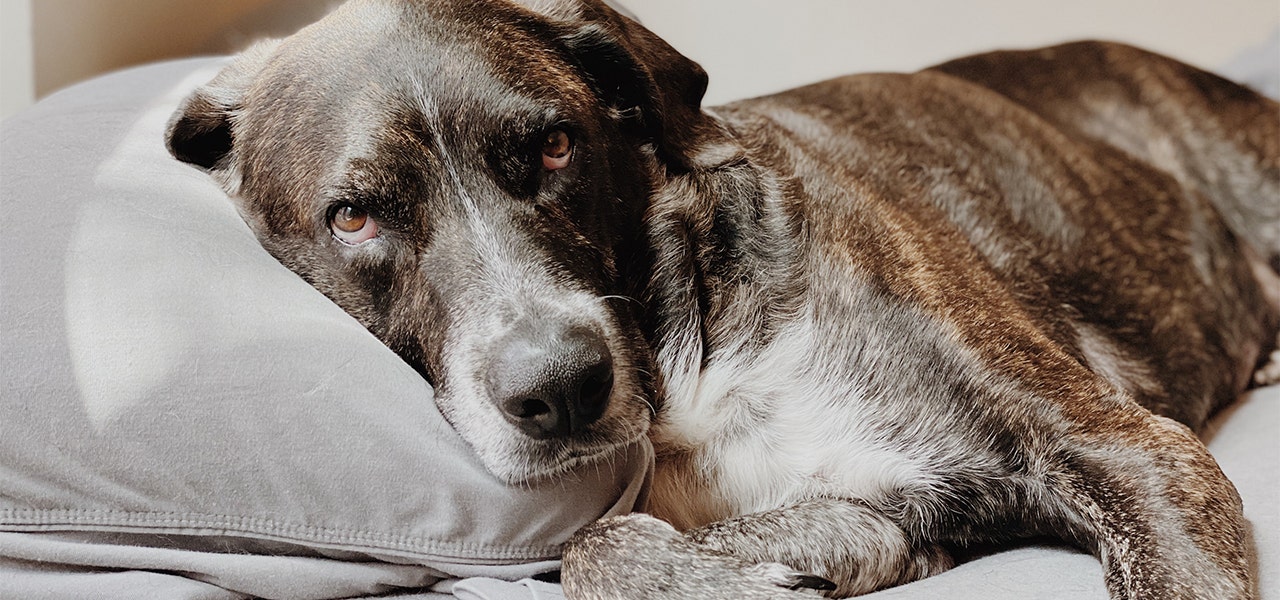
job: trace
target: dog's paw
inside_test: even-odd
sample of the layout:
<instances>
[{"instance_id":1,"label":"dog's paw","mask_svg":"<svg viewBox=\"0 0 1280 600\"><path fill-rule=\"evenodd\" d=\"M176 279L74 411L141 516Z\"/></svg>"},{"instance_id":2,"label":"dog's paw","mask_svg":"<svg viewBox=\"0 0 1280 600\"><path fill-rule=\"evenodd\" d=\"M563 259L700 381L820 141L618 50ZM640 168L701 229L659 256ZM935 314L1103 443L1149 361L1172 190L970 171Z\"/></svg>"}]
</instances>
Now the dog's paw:
<instances>
[{"instance_id":1,"label":"dog's paw","mask_svg":"<svg viewBox=\"0 0 1280 600\"><path fill-rule=\"evenodd\" d=\"M1268 362L1260 368L1254 374L1254 383L1259 386L1264 386L1280 384L1280 350L1276 350L1271 353L1268 358Z\"/></svg>"},{"instance_id":2,"label":"dog's paw","mask_svg":"<svg viewBox=\"0 0 1280 600\"><path fill-rule=\"evenodd\" d=\"M562 581L568 600L674 600L692 598L711 600L813 600L824 591L835 590L835 584L823 578L800 572L778 563L749 563L735 557L709 551L687 540L669 524L647 515L635 514L603 520L584 528L567 545L563 562Z\"/></svg>"}]
</instances>

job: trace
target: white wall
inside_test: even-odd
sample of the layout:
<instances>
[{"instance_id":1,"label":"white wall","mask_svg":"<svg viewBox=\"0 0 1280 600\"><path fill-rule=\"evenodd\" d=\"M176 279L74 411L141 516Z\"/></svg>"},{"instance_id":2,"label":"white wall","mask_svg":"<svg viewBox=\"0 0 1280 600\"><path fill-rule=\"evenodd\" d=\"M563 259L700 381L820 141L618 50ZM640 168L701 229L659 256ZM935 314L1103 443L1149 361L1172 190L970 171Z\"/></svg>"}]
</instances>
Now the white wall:
<instances>
[{"instance_id":1,"label":"white wall","mask_svg":"<svg viewBox=\"0 0 1280 600\"><path fill-rule=\"evenodd\" d=\"M622 0L650 27L687 55L700 62L712 76L707 98L709 104L774 91L850 72L917 69L961 55L994 48L1038 46L1079 38L1105 38L1138 44L1205 68L1216 68L1247 46L1261 42L1280 25L1280 0L890 0Z\"/></svg>"},{"instance_id":2,"label":"white wall","mask_svg":"<svg viewBox=\"0 0 1280 600\"><path fill-rule=\"evenodd\" d=\"M30 104L35 99L32 55L31 0L0 0L0 118L5 117Z\"/></svg>"},{"instance_id":3,"label":"white wall","mask_svg":"<svg viewBox=\"0 0 1280 600\"><path fill-rule=\"evenodd\" d=\"M1137 43L1210 69L1280 26L1280 0L1264 0L877 0L622 0L650 27L706 68L712 76L709 103L773 91L849 72L916 69L958 55L998 47L1032 46L1085 37L1109 38ZM231 50L262 34L280 34L319 16L334 0L0 0L0 116L63 86L104 71L160 58Z\"/></svg>"}]
</instances>

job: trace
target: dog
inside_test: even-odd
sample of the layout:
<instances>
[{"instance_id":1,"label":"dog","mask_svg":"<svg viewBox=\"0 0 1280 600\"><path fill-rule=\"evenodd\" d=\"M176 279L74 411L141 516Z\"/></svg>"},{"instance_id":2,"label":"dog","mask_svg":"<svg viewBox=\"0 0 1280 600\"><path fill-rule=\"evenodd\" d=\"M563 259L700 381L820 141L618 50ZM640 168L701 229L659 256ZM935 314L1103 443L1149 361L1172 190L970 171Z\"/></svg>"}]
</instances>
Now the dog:
<instances>
[{"instance_id":1,"label":"dog","mask_svg":"<svg viewBox=\"0 0 1280 600\"><path fill-rule=\"evenodd\" d=\"M700 107L707 74L651 32L599 0L354 0L295 36L254 46L183 102L166 132L171 154L216 176L266 249L356 318L433 384L440 410L495 476L512 483L549 479L648 435L658 456L646 512L593 523L567 543L561 576L569 598L804 598L858 594L939 573L967 549L1045 535L1076 544L1099 557L1113 599L1253 598L1258 594L1250 533L1238 495L1194 432L1250 385L1274 380L1280 299L1280 107L1252 91L1178 62L1124 45L1094 42L972 56L910 74L861 74L715 108Z\"/></svg>"}]
</instances>

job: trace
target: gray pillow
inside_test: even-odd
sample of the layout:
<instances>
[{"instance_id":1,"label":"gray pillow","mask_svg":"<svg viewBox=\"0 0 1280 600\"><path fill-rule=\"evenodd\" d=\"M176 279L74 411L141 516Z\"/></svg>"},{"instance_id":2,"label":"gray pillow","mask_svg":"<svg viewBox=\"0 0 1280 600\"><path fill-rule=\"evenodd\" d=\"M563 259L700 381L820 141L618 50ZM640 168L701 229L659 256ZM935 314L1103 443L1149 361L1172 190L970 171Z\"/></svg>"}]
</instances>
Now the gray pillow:
<instances>
[{"instance_id":1,"label":"gray pillow","mask_svg":"<svg viewBox=\"0 0 1280 600\"><path fill-rule=\"evenodd\" d=\"M0 125L0 213L6 216L0 247L0 598L87 588L98 597L137 597L138 590L161 584L178 597L336 598L433 585L437 581L478 575L517 579L556 568L560 545L578 527L603 515L626 513L640 498L653 460L647 442L565 479L511 488L489 476L435 409L429 385L355 321L263 251L217 185L205 174L170 158L163 147L162 128L181 98L225 64L221 58L160 63L112 75L60 92Z\"/></svg>"}]
</instances>

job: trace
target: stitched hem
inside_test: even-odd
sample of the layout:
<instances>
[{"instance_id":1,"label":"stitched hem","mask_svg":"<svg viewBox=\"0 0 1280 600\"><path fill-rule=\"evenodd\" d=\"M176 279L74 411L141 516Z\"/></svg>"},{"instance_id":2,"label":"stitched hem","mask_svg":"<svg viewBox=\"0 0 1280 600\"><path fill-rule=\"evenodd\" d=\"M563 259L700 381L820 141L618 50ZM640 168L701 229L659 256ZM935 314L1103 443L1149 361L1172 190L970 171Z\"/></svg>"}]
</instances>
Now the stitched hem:
<instances>
[{"instance_id":1,"label":"stitched hem","mask_svg":"<svg viewBox=\"0 0 1280 600\"><path fill-rule=\"evenodd\" d=\"M264 517L168 512L138 512L85 509L0 509L0 531L28 532L69 531L100 531L140 533L206 535L222 535L306 544L321 544L334 549L391 554L403 557L451 563L479 564L513 564L559 559L559 546L524 547L512 546L492 546L476 543L447 542L406 534L397 534L283 522Z\"/></svg>"}]
</instances>

